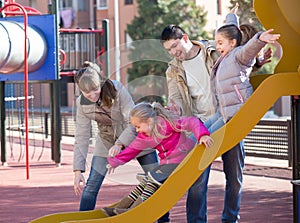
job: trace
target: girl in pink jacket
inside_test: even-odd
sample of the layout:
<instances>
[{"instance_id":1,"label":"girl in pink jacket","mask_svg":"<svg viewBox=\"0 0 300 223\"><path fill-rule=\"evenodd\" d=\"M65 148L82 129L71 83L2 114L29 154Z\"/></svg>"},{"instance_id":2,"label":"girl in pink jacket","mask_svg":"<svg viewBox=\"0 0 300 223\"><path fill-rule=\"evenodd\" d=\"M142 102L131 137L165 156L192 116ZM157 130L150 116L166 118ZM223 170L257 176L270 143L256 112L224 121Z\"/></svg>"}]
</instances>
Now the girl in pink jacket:
<instances>
[{"instance_id":1,"label":"girl in pink jacket","mask_svg":"<svg viewBox=\"0 0 300 223\"><path fill-rule=\"evenodd\" d=\"M138 134L135 140L117 155L116 156L107 158L109 163L107 166L109 174L115 168L128 162L137 156L142 151L149 148L154 148L158 151L158 155L160 158L160 165L149 172L148 174L135 189L114 208L110 208L106 207L102 209L108 216L122 213L136 206L151 196L168 177L185 157L195 146L195 141L186 135L186 133L193 133L198 143L203 144L207 147L211 147L213 143L213 139L209 136L210 134L208 130L198 118L194 117L178 117L164 109L159 103L152 104L143 102L136 105L130 113L130 118L131 124L135 127Z\"/></svg>"}]
</instances>

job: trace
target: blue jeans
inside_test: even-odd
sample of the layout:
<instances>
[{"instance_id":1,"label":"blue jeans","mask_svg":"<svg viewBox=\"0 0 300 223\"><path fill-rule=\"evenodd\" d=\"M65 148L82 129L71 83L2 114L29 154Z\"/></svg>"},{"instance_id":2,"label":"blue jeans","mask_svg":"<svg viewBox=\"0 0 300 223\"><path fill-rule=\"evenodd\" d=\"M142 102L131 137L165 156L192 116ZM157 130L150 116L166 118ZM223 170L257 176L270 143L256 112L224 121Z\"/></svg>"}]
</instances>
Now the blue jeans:
<instances>
[{"instance_id":1,"label":"blue jeans","mask_svg":"<svg viewBox=\"0 0 300 223\"><path fill-rule=\"evenodd\" d=\"M170 222L169 216L169 212L165 213L162 217L160 217L157 222L158 223Z\"/></svg>"},{"instance_id":2,"label":"blue jeans","mask_svg":"<svg viewBox=\"0 0 300 223\"><path fill-rule=\"evenodd\" d=\"M106 167L107 163L108 163L106 158L105 157L93 156L92 160L90 173L83 191L81 198L79 211L83 211L92 210L95 208L98 194L104 179L107 172L107 168ZM138 158L137 159L140 164L145 172L147 172L152 168L158 165L158 158L155 150L152 153L142 156Z\"/></svg>"},{"instance_id":3,"label":"blue jeans","mask_svg":"<svg viewBox=\"0 0 300 223\"><path fill-rule=\"evenodd\" d=\"M228 151L222 155L223 165L223 170L225 174L226 182L225 194L224 199L224 206L222 216L222 222L227 223L232 222L237 222L239 218L239 214L242 191L243 172L244 166L244 158L245 158L243 141L242 141ZM187 218L188 223L207 223L207 188L211 164L201 175L188 191L187 202L186 206ZM204 123L210 132L214 132L225 124L219 112L215 113L208 121Z\"/></svg>"}]
</instances>

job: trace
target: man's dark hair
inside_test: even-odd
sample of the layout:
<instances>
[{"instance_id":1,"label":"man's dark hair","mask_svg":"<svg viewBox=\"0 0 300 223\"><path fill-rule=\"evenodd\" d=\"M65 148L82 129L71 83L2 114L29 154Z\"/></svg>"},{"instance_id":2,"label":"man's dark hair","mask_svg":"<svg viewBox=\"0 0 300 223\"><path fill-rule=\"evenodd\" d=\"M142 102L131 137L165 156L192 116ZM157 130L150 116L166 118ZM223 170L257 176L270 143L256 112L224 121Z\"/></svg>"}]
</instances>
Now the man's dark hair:
<instances>
[{"instance_id":1,"label":"man's dark hair","mask_svg":"<svg viewBox=\"0 0 300 223\"><path fill-rule=\"evenodd\" d=\"M172 24L173 25L169 25L163 29L160 39L161 43L163 43L171 39L181 39L186 32L180 27Z\"/></svg>"}]
</instances>

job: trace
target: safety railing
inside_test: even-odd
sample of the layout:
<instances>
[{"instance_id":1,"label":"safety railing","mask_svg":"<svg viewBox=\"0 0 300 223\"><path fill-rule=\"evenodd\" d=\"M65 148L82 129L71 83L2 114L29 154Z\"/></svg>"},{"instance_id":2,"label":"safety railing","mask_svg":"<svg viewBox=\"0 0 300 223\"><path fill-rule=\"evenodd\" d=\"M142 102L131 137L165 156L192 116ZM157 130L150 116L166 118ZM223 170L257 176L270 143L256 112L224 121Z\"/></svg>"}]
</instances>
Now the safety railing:
<instances>
[{"instance_id":1,"label":"safety railing","mask_svg":"<svg viewBox=\"0 0 300 223\"><path fill-rule=\"evenodd\" d=\"M91 61L96 62L102 66L101 56L104 52L103 37L103 29L98 30L84 29L60 29L59 39L60 45L60 76L62 77L69 76L73 77L75 71L80 68L84 61Z\"/></svg>"},{"instance_id":2,"label":"safety railing","mask_svg":"<svg viewBox=\"0 0 300 223\"><path fill-rule=\"evenodd\" d=\"M292 158L292 147L291 120L287 119L264 119L259 122L245 138L244 141L246 155L255 157L259 157L279 159L287 160L290 167L291 166ZM67 109L61 112L61 116L62 136L68 136L73 137L75 134L75 118L74 113L71 109ZM35 125L41 124L41 117L45 126L40 129L34 129L28 131L34 131L38 134L41 130L46 135L46 139L49 133L50 135L51 123L51 118L49 112L45 111L44 113L40 114L37 112L34 113L34 119L29 115L30 122L36 122ZM92 123L91 134L91 139L95 138L98 132L96 123ZM17 117L14 120L18 120ZM15 122L10 124L16 124ZM15 115L17 116L16 112Z\"/></svg>"},{"instance_id":3,"label":"safety railing","mask_svg":"<svg viewBox=\"0 0 300 223\"><path fill-rule=\"evenodd\" d=\"M291 156L292 152L292 147L291 120L285 119L266 119L260 121L245 138L244 141L246 154L250 156L272 158L288 160L291 167L292 158Z\"/></svg>"}]
</instances>

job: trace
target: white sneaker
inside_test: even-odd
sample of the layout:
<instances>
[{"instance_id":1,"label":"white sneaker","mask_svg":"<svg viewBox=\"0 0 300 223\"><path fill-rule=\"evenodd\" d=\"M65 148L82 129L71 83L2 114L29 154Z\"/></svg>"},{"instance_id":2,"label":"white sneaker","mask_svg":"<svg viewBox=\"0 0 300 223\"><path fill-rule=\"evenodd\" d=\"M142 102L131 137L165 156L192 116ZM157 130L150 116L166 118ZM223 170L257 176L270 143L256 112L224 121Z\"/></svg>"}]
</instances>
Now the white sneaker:
<instances>
[{"instance_id":1,"label":"white sneaker","mask_svg":"<svg viewBox=\"0 0 300 223\"><path fill-rule=\"evenodd\" d=\"M144 173L137 173L136 178L139 182L143 182L142 181L146 176L146 174Z\"/></svg>"}]
</instances>

